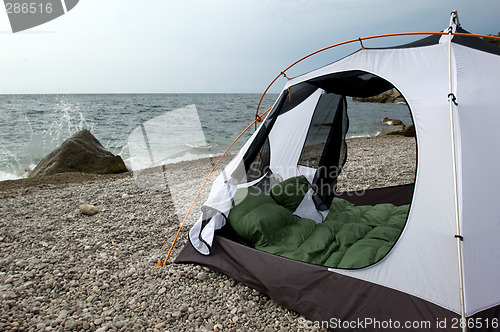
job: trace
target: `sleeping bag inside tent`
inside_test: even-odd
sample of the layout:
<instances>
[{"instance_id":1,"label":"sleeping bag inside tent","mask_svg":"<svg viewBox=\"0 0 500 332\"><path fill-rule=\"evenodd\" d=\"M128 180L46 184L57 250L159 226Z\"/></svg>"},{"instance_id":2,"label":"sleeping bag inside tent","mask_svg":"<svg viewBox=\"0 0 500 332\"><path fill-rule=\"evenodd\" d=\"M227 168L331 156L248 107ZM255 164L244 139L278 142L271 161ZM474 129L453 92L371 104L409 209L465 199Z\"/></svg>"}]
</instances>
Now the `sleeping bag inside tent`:
<instances>
[{"instance_id":1,"label":"sleeping bag inside tent","mask_svg":"<svg viewBox=\"0 0 500 332\"><path fill-rule=\"evenodd\" d=\"M496 168L500 143L496 128L500 120L500 107L496 97L496 82L500 74L500 49L479 37L471 35L460 27L454 12L449 28L412 43L391 48L362 49L329 65L288 80L277 100L256 131L214 182L200 218L190 231L188 241L175 263L193 263L205 265L234 278L268 295L278 302L312 320L328 321L333 318L343 320L367 319L434 322L438 319L493 318L500 316L500 241L500 220L496 211L500 181ZM366 190L362 194L337 191L337 183L348 158L346 139L349 128L349 97L368 97L395 88L404 97L415 126L417 160L414 183Z\"/></svg>"}]
</instances>

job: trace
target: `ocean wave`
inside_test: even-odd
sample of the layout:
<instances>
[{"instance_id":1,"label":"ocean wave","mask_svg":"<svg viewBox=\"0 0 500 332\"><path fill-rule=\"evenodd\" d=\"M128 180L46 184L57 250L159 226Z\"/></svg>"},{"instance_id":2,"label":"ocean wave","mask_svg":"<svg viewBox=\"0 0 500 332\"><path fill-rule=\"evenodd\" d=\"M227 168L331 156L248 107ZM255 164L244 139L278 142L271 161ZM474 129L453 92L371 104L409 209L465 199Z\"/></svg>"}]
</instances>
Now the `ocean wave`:
<instances>
[{"instance_id":1,"label":"ocean wave","mask_svg":"<svg viewBox=\"0 0 500 332\"><path fill-rule=\"evenodd\" d=\"M359 138L363 138L374 137L380 135L380 133L382 132L378 131L374 134L371 134L367 133L363 134L358 134L348 135L347 134L346 139Z\"/></svg>"},{"instance_id":2,"label":"ocean wave","mask_svg":"<svg viewBox=\"0 0 500 332\"><path fill-rule=\"evenodd\" d=\"M181 162L190 161L208 158L218 158L221 154L198 154L187 152L186 153L154 162L152 162L146 158L141 158L135 157L124 159L124 162L129 170L134 171L138 171L150 168L152 168L164 165L175 164Z\"/></svg>"},{"instance_id":3,"label":"ocean wave","mask_svg":"<svg viewBox=\"0 0 500 332\"><path fill-rule=\"evenodd\" d=\"M211 147L212 146L208 143L204 141L199 141L201 142L193 142L185 143L186 146L190 148L203 149L210 149Z\"/></svg>"}]
</instances>

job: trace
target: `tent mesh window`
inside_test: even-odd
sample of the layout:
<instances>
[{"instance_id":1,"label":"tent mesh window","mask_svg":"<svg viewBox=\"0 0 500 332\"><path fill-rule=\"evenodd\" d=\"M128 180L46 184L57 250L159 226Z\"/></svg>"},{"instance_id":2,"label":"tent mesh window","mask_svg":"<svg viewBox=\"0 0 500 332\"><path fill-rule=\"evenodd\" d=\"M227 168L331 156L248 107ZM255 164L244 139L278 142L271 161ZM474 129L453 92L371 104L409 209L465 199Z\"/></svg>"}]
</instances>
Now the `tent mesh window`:
<instances>
[{"instance_id":1,"label":"tent mesh window","mask_svg":"<svg viewBox=\"0 0 500 332\"><path fill-rule=\"evenodd\" d=\"M349 125L347 110L346 97L331 93L323 93L320 98L313 115L308 131L305 142L298 164L303 166L312 167L317 169L315 177L312 184L316 191L314 195L314 200L317 207L325 211L331 203L336 187L337 178L341 171L347 159L347 146L345 140Z\"/></svg>"},{"instance_id":2,"label":"tent mesh window","mask_svg":"<svg viewBox=\"0 0 500 332\"><path fill-rule=\"evenodd\" d=\"M246 181L250 182L258 179L263 176L269 172L270 158L270 147L269 140L267 137L253 161L248 167L246 174Z\"/></svg>"},{"instance_id":3,"label":"tent mesh window","mask_svg":"<svg viewBox=\"0 0 500 332\"><path fill-rule=\"evenodd\" d=\"M329 135L332 132L334 119L337 109L339 103L343 97L335 94L326 93L321 96L313 115L302 151L298 163L299 165L316 168L320 166L320 160L325 150ZM346 113L344 124L342 122L342 131L347 132L348 126L348 118Z\"/></svg>"}]
</instances>

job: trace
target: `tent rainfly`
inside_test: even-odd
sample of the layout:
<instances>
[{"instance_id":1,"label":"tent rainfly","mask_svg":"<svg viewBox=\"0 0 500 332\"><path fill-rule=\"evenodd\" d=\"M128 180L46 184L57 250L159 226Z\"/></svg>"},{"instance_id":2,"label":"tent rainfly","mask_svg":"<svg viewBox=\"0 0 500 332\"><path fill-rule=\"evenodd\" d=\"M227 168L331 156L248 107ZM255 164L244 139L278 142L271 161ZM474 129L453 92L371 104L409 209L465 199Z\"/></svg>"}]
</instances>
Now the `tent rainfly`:
<instances>
[{"instance_id":1,"label":"tent rainfly","mask_svg":"<svg viewBox=\"0 0 500 332\"><path fill-rule=\"evenodd\" d=\"M329 65L288 80L280 95L258 129L214 182L208 199L202 207L202 216L190 231L189 240L175 262L207 265L268 295L274 300L314 321L353 321L391 322L397 327L409 322L426 322L425 329L499 330L500 326L500 214L495 210L499 202L500 177L498 173L500 142L498 131L500 112L497 81L500 76L500 48L461 28L454 11L449 28L414 42L396 47L371 49L365 48ZM372 96L390 89L397 89L405 99L415 125L417 153L415 184L369 190L361 197L336 192L336 180L347 156L345 137L348 126L347 96L358 97Z\"/></svg>"}]
</instances>

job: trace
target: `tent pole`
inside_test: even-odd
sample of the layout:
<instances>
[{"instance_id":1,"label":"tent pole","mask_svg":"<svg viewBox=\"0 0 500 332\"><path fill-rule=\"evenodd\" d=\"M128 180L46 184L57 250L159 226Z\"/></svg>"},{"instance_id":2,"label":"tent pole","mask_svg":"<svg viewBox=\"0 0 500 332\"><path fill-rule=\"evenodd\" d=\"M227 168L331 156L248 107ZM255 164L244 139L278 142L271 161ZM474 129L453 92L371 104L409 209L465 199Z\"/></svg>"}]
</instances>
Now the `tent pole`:
<instances>
[{"instance_id":1,"label":"tent pole","mask_svg":"<svg viewBox=\"0 0 500 332\"><path fill-rule=\"evenodd\" d=\"M451 144L452 154L453 183L454 187L454 206L455 210L456 232L457 251L459 275L460 300L461 310L461 323L462 331L465 332L467 324L466 323L465 305L464 282L463 273L462 248L461 243L462 245L463 238L461 234L459 211L458 192L458 186L455 143L454 116L454 105L457 106L456 98L453 91L452 72L452 47L453 25L454 21L458 26L458 19L457 12L453 11L451 15L450 24L448 31L448 54L449 92L448 97L449 101L450 119Z\"/></svg>"},{"instance_id":2,"label":"tent pole","mask_svg":"<svg viewBox=\"0 0 500 332\"><path fill-rule=\"evenodd\" d=\"M348 44L356 42L362 42L363 40L367 40L387 37L404 36L434 35L444 36L449 33L441 31L439 32L417 32L395 33L377 35L348 40L340 43L335 44L322 48L307 55L297 60L280 72L268 86L262 94L256 109L255 118L260 122L259 110L264 97L273 84L288 70L304 60L314 55L322 52L339 46ZM455 32L451 35L455 35L467 37L476 37L489 39L500 40L500 36L496 36L477 34L463 33L459 33ZM455 14L457 12L452 12ZM458 16L457 19L458 22Z\"/></svg>"}]
</instances>

